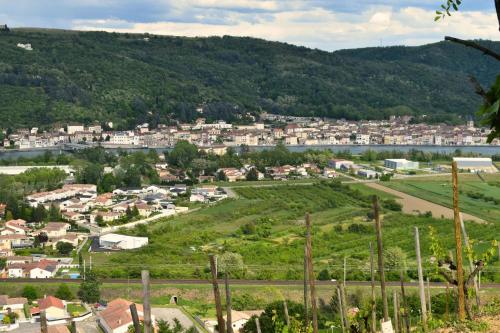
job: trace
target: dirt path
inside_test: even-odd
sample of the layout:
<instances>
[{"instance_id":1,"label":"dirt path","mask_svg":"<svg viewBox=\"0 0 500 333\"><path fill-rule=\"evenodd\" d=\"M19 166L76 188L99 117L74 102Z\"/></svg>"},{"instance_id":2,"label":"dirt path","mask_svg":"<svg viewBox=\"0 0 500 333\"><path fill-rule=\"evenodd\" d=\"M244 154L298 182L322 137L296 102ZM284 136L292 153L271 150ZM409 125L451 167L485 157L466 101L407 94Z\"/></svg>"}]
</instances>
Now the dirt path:
<instances>
[{"instance_id":1,"label":"dirt path","mask_svg":"<svg viewBox=\"0 0 500 333\"><path fill-rule=\"evenodd\" d=\"M428 211L432 212L432 215L437 218L443 216L446 218L453 219L453 210L449 208L412 196L407 194L384 186L378 183L366 183L366 186L391 194L399 198L395 200L399 202L403 205L403 212L411 214L424 213ZM485 223L486 221L475 216L469 214L463 213L464 220L471 220L480 223Z\"/></svg>"}]
</instances>

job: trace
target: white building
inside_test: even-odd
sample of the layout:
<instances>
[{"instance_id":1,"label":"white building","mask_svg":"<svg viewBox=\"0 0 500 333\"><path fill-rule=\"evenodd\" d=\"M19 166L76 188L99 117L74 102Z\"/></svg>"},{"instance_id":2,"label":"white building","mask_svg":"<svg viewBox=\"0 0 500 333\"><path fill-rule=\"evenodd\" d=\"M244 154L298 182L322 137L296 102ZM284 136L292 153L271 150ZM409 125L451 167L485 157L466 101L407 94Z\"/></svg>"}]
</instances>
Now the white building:
<instances>
[{"instance_id":1,"label":"white building","mask_svg":"<svg viewBox=\"0 0 500 333\"><path fill-rule=\"evenodd\" d=\"M99 241L99 245L103 248L123 250L134 249L142 247L148 244L148 237L136 237L111 233L104 235L100 236Z\"/></svg>"},{"instance_id":2,"label":"white building","mask_svg":"<svg viewBox=\"0 0 500 333\"><path fill-rule=\"evenodd\" d=\"M337 159L333 159L329 161L328 162L328 166L334 169L349 169L352 165L353 167L353 162L349 160Z\"/></svg>"},{"instance_id":3,"label":"white building","mask_svg":"<svg viewBox=\"0 0 500 333\"><path fill-rule=\"evenodd\" d=\"M405 159L387 159L385 160L384 161L384 166L391 169L395 170L399 170L418 169L419 167L419 162L410 161Z\"/></svg>"},{"instance_id":4,"label":"white building","mask_svg":"<svg viewBox=\"0 0 500 333\"><path fill-rule=\"evenodd\" d=\"M453 161L457 163L457 169L468 170L474 172L480 171L485 172L498 172L497 168L493 164L491 158L479 158L457 157L453 157Z\"/></svg>"},{"instance_id":5,"label":"white building","mask_svg":"<svg viewBox=\"0 0 500 333\"><path fill-rule=\"evenodd\" d=\"M83 132L84 130L84 126L80 124L74 124L72 125L68 125L67 128L67 132L70 136L71 135L77 132Z\"/></svg>"}]
</instances>

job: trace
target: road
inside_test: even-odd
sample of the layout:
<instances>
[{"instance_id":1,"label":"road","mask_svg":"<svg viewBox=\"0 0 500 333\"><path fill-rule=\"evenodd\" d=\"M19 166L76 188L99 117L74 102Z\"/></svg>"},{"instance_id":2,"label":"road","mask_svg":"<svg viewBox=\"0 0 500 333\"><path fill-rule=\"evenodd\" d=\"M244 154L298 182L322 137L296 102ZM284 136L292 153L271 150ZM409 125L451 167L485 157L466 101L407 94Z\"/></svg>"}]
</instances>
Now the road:
<instances>
[{"instance_id":1,"label":"road","mask_svg":"<svg viewBox=\"0 0 500 333\"><path fill-rule=\"evenodd\" d=\"M303 286L303 280L231 280L228 282L232 285L263 286ZM13 279L0 279L0 283L4 282L15 283L27 283L48 284L55 283L59 284L63 282L66 283L77 283L81 282L81 279L60 279L56 278L46 279L38 279L17 278ZM180 285L210 285L211 281L207 280L189 279L150 279L151 284ZM142 284L141 279L101 279L100 282L108 284ZM346 284L352 286L366 287L371 286L371 282L367 281L347 281ZM337 286L337 281L316 281L316 285L321 286ZM500 283L481 283L482 288L500 288ZM431 282L429 286L437 288L445 288L447 283L438 282ZM385 283L389 286L400 286L400 281L390 281ZM406 282L405 285L411 287L417 287L419 282ZM224 283L224 280L219 280L220 285Z\"/></svg>"},{"instance_id":2,"label":"road","mask_svg":"<svg viewBox=\"0 0 500 333\"><path fill-rule=\"evenodd\" d=\"M403 207L403 212L408 214L423 213L430 211L434 217L440 217L442 216L449 219L453 219L454 215L452 209L421 199L399 191L389 188L378 183L368 183L365 185L374 189L388 193L398 197L397 201L401 203ZM472 215L464 213L462 217L466 220L471 220L478 223L487 223L484 220Z\"/></svg>"}]
</instances>

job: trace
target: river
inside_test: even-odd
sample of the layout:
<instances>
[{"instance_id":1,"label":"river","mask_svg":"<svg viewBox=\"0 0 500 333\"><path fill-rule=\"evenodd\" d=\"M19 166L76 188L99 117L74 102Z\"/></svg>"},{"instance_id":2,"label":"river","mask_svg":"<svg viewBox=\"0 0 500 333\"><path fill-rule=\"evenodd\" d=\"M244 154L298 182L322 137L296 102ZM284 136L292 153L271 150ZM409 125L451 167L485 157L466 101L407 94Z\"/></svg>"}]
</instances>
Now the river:
<instances>
[{"instance_id":1,"label":"river","mask_svg":"<svg viewBox=\"0 0 500 333\"><path fill-rule=\"evenodd\" d=\"M486 156L491 156L495 154L500 154L500 146L441 146L409 145L317 145L313 146L309 145L301 145L299 146L286 146L291 151L298 152L302 152L309 149L320 150L330 149L334 152L338 152L348 150L354 154L359 154L369 149L376 151L389 151L394 150L407 152L412 149L420 150L426 152L452 153L458 149L465 153L471 152ZM49 149L21 150L0 150L0 160L11 159L16 159L20 157L31 158L44 154L48 150L55 154L69 153L67 151L57 148L51 148ZM171 147L157 148L144 148L106 148L108 151L117 152L121 150L131 151L142 151L146 152L150 149L154 149L159 152L168 151L172 149ZM273 148L271 146L253 146L249 149L260 151Z\"/></svg>"}]
</instances>

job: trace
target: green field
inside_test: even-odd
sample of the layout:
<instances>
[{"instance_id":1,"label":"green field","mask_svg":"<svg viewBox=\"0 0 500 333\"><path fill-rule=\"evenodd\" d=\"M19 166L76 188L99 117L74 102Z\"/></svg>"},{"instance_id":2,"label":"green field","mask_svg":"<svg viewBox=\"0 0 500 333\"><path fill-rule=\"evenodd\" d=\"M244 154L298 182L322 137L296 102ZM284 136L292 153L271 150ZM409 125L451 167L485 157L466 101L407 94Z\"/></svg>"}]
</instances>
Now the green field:
<instances>
[{"instance_id":1,"label":"green field","mask_svg":"<svg viewBox=\"0 0 500 333\"><path fill-rule=\"evenodd\" d=\"M379 193L360 184L353 186L356 190L330 183L319 183L315 185L235 188L240 199L229 199L189 214L161 220L147 227L142 226L127 233L149 237L149 245L141 249L110 254L92 254L93 265L101 277L140 277L140 269L149 269L153 278L208 278L208 254L228 251L241 254L247 269L237 277L249 279L300 279L302 275L304 236L304 213L311 212L313 226L313 247L316 272L326 268L335 279L341 276L343 257L347 257L348 279L366 280L368 276L369 242L374 241L373 222L368 221L367 214L370 210L370 195ZM418 226L421 230L422 254L429 257L428 226L433 225L446 248L452 249L453 239L453 226L450 220L410 215L384 210L383 214L384 228L383 232L386 247L399 247L408 255L407 263L411 276L415 274L413 232L413 227ZM476 243L479 249L489 248L489 241L500 235L500 224L490 224L486 225L468 224L469 237L482 241ZM500 281L494 265L484 277ZM242 233L242 226L252 224L258 232L251 234ZM399 267L392 267L395 273L399 272Z\"/></svg>"},{"instance_id":2,"label":"green field","mask_svg":"<svg viewBox=\"0 0 500 333\"><path fill-rule=\"evenodd\" d=\"M459 175L459 203L461 211L477 216L489 222L500 222L500 174L492 174L490 175L483 175L483 180L476 175ZM452 208L452 188L451 177L423 177L404 180L396 180L384 183L385 186L389 187L432 202L448 207ZM486 197L492 198L498 200L497 202L471 197L478 193L480 193Z\"/></svg>"}]
</instances>

